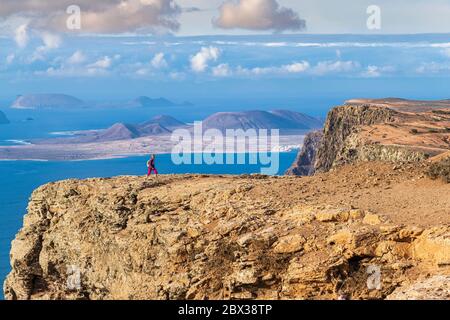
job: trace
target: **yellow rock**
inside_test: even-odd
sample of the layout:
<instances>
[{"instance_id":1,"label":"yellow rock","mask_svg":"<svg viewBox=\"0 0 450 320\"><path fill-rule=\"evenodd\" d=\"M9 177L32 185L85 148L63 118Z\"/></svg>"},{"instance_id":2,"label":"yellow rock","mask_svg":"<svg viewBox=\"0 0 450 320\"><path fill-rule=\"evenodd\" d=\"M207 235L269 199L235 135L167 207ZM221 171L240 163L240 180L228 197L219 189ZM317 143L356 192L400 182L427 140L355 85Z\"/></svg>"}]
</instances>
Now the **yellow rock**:
<instances>
[{"instance_id":1,"label":"yellow rock","mask_svg":"<svg viewBox=\"0 0 450 320\"><path fill-rule=\"evenodd\" d=\"M363 220L363 223L371 225L378 225L382 223L383 222L379 216L375 214L366 214Z\"/></svg>"},{"instance_id":2,"label":"yellow rock","mask_svg":"<svg viewBox=\"0 0 450 320\"><path fill-rule=\"evenodd\" d=\"M347 211L338 210L334 210L330 209L330 210L321 211L316 214L316 218L318 221L325 222L341 222L349 220L351 214Z\"/></svg>"},{"instance_id":3,"label":"yellow rock","mask_svg":"<svg viewBox=\"0 0 450 320\"><path fill-rule=\"evenodd\" d=\"M411 253L411 247L409 243L398 242L394 241L381 241L377 246L375 250L375 256L382 257L386 260L390 261L394 261L397 259L406 259L410 257Z\"/></svg>"},{"instance_id":4,"label":"yellow rock","mask_svg":"<svg viewBox=\"0 0 450 320\"><path fill-rule=\"evenodd\" d=\"M354 241L354 237L353 233L350 230L346 229L338 232L327 239L327 243L331 245L340 245L342 246L350 244Z\"/></svg>"},{"instance_id":5,"label":"yellow rock","mask_svg":"<svg viewBox=\"0 0 450 320\"><path fill-rule=\"evenodd\" d=\"M447 228L443 227L441 228L436 228L429 230L425 231L415 242L414 240L412 247L413 257L417 259L439 265L450 265L450 233Z\"/></svg>"},{"instance_id":6,"label":"yellow rock","mask_svg":"<svg viewBox=\"0 0 450 320\"><path fill-rule=\"evenodd\" d=\"M364 212L362 210L356 209L352 209L354 210L350 210L349 213L350 219L351 219L355 220L360 219L364 217Z\"/></svg>"},{"instance_id":7,"label":"yellow rock","mask_svg":"<svg viewBox=\"0 0 450 320\"><path fill-rule=\"evenodd\" d=\"M298 251L302 250L305 243L306 243L306 239L302 236L298 235L289 235L279 239L275 244L273 249L275 253L281 254L298 252Z\"/></svg>"}]
</instances>

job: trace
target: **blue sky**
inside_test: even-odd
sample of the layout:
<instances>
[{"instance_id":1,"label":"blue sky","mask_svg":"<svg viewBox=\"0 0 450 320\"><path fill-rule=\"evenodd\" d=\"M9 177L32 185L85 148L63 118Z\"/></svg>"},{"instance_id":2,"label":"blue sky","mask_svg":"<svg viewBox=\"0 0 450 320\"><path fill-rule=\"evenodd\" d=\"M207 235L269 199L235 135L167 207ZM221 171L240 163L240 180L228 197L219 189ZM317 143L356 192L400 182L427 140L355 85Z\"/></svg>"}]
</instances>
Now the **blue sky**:
<instances>
[{"instance_id":1,"label":"blue sky","mask_svg":"<svg viewBox=\"0 0 450 320\"><path fill-rule=\"evenodd\" d=\"M388 96L445 98L448 91L447 82L450 71L450 37L446 33L450 28L450 19L438 17L450 15L450 1L376 1L381 11L381 29L369 30L366 24L368 7L373 1L337 1L242 0L236 1L206 0L110 0L99 3L85 0L73 1L25 1L2 0L0 18L0 100L11 100L18 94L46 92L62 92L93 100L127 100L139 95L164 96L178 101L191 100L198 104L222 103L289 106L302 101L351 98L357 96ZM65 8L77 1L81 9L81 29L68 31L65 26L67 15ZM444 33L440 35L413 35L417 32ZM339 35L339 33L356 33L360 35ZM394 33L402 33L407 35L390 35Z\"/></svg>"}]
</instances>

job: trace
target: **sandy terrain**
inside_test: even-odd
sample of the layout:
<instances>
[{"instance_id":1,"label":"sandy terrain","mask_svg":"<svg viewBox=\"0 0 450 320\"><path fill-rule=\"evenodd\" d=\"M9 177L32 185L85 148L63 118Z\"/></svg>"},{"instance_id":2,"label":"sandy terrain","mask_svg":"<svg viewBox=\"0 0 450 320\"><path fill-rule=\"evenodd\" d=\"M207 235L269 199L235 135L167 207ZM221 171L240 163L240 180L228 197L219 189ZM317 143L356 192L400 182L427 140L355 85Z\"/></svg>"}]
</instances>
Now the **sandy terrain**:
<instances>
[{"instance_id":1,"label":"sandy terrain","mask_svg":"<svg viewBox=\"0 0 450 320\"><path fill-rule=\"evenodd\" d=\"M423 152L431 156L447 152L450 148L450 100L432 101L414 101L399 99L384 99L378 100L357 99L347 101L346 104L351 105L364 105L366 104L381 107L385 107L397 111L396 117L395 121L367 126L362 127L359 135L366 144L372 144L398 146L402 146L414 151Z\"/></svg>"},{"instance_id":2,"label":"sandy terrain","mask_svg":"<svg viewBox=\"0 0 450 320\"><path fill-rule=\"evenodd\" d=\"M97 143L73 144L49 144L10 146L0 146L0 160L44 160L67 161L117 158L124 157L146 155L150 153L157 154L165 154L172 153L172 149L177 144L171 141L171 136L153 136L127 140L112 141ZM280 151L285 151L300 148L303 142L304 135L288 135L279 137L279 147L270 149ZM254 152L258 150L258 146L254 145L249 145L246 152ZM223 144L217 143L215 146L217 151L220 152L224 149ZM235 144L242 146L243 140L239 139ZM260 152L267 150L267 144L266 147L259 147ZM210 143L203 142L203 148L210 145ZM259 141L260 146L264 146L263 141Z\"/></svg>"},{"instance_id":3,"label":"sandy terrain","mask_svg":"<svg viewBox=\"0 0 450 320\"><path fill-rule=\"evenodd\" d=\"M398 111L405 112L425 112L438 109L450 109L450 100L420 101L422 100L410 100L395 98L386 98L384 99L355 99L347 100L346 104L350 105L369 104L374 106L387 107Z\"/></svg>"},{"instance_id":4,"label":"sandy terrain","mask_svg":"<svg viewBox=\"0 0 450 320\"><path fill-rule=\"evenodd\" d=\"M301 177L288 181L280 180L280 184L287 183L288 185L273 190L290 190L289 194L280 195L284 200L309 204L340 206L351 206L374 212L385 216L397 224L413 225L426 227L436 225L450 224L450 184L437 180L431 180L424 173L425 164L414 164L399 166L391 164L368 162L350 166L344 166L327 173L321 174L311 177Z\"/></svg>"}]
</instances>

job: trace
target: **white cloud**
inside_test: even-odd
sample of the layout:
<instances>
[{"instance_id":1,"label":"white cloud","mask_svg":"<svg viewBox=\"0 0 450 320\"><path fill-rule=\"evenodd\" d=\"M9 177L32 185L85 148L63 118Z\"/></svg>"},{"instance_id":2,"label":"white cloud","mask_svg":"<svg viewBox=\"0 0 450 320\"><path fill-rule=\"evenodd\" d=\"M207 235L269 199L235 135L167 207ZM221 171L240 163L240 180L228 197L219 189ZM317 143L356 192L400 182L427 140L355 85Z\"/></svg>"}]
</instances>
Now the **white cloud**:
<instances>
[{"instance_id":1,"label":"white cloud","mask_svg":"<svg viewBox=\"0 0 450 320\"><path fill-rule=\"evenodd\" d=\"M150 70L147 68L141 68L137 70L136 70L135 74L139 76L145 76L149 74L150 74Z\"/></svg>"},{"instance_id":2,"label":"white cloud","mask_svg":"<svg viewBox=\"0 0 450 320\"><path fill-rule=\"evenodd\" d=\"M237 73L243 75L255 75L278 74L293 74L305 72L309 68L309 64L306 62L302 62L300 63L295 63L293 64L280 66L260 67L250 68L252 69L244 68L239 66L237 69Z\"/></svg>"},{"instance_id":3,"label":"white cloud","mask_svg":"<svg viewBox=\"0 0 450 320\"><path fill-rule=\"evenodd\" d=\"M431 62L427 63L424 63L415 69L416 73L423 74L431 74L448 73L450 70L450 64L448 63L444 63Z\"/></svg>"},{"instance_id":4,"label":"white cloud","mask_svg":"<svg viewBox=\"0 0 450 320\"><path fill-rule=\"evenodd\" d=\"M218 18L213 20L213 24L219 28L230 29L267 30L282 31L289 30L298 31L306 28L306 24L305 20L300 19L297 13L291 9L280 6L277 0L243 0L233 1L229 0L224 2L220 8L220 14Z\"/></svg>"},{"instance_id":5,"label":"white cloud","mask_svg":"<svg viewBox=\"0 0 450 320\"><path fill-rule=\"evenodd\" d=\"M165 58L165 57L164 53L157 53L153 58L151 61L151 65L156 69L159 69L168 67L168 64Z\"/></svg>"},{"instance_id":6,"label":"white cloud","mask_svg":"<svg viewBox=\"0 0 450 320\"><path fill-rule=\"evenodd\" d=\"M93 69L107 69L111 67L112 65L112 59L108 56L104 56L104 57L89 65L88 64L88 68Z\"/></svg>"},{"instance_id":7,"label":"white cloud","mask_svg":"<svg viewBox=\"0 0 450 320\"><path fill-rule=\"evenodd\" d=\"M43 45L37 47L31 57L31 62L33 62L39 60L45 60L46 53L51 50L53 50L59 48L62 42L61 38L58 35L46 32L44 32L40 34L40 35Z\"/></svg>"},{"instance_id":8,"label":"white cloud","mask_svg":"<svg viewBox=\"0 0 450 320\"><path fill-rule=\"evenodd\" d=\"M317 64L313 69L313 73L319 75L323 75L329 73L344 73L353 71L359 68L360 68L360 64L358 62L352 61L322 61Z\"/></svg>"},{"instance_id":9,"label":"white cloud","mask_svg":"<svg viewBox=\"0 0 450 320\"><path fill-rule=\"evenodd\" d=\"M60 37L58 35L47 32L45 32L41 34L41 37L44 44L45 49L55 49L60 47L62 41Z\"/></svg>"},{"instance_id":10,"label":"white cloud","mask_svg":"<svg viewBox=\"0 0 450 320\"><path fill-rule=\"evenodd\" d=\"M445 48L447 49L442 50L442 54L447 57L450 58L450 48Z\"/></svg>"},{"instance_id":11,"label":"white cloud","mask_svg":"<svg viewBox=\"0 0 450 320\"><path fill-rule=\"evenodd\" d=\"M380 66L369 65L366 69L362 74L363 77L374 78L379 77L386 73L390 73L396 70L395 69L395 68L391 66L384 66L380 67Z\"/></svg>"},{"instance_id":12,"label":"white cloud","mask_svg":"<svg viewBox=\"0 0 450 320\"><path fill-rule=\"evenodd\" d=\"M44 71L38 71L34 73L39 76L44 75L50 77L58 77L62 78L71 77L93 77L104 76L108 74L107 70L98 68L82 68L71 66L69 67L63 66L59 67L50 67Z\"/></svg>"},{"instance_id":13,"label":"white cloud","mask_svg":"<svg viewBox=\"0 0 450 320\"><path fill-rule=\"evenodd\" d=\"M186 74L181 72L174 71L169 74L169 77L173 80L180 81L185 80L186 76Z\"/></svg>"},{"instance_id":14,"label":"white cloud","mask_svg":"<svg viewBox=\"0 0 450 320\"><path fill-rule=\"evenodd\" d=\"M369 77L378 77L382 74L377 66L368 66L366 70L363 74L364 76Z\"/></svg>"},{"instance_id":15,"label":"white cloud","mask_svg":"<svg viewBox=\"0 0 450 320\"><path fill-rule=\"evenodd\" d=\"M208 67L208 63L211 61L217 61L220 55L220 51L221 50L216 47L202 47L200 51L195 55L191 57L190 61L191 65L191 69L195 72L200 73L205 71Z\"/></svg>"},{"instance_id":16,"label":"white cloud","mask_svg":"<svg viewBox=\"0 0 450 320\"><path fill-rule=\"evenodd\" d=\"M90 64L84 64L86 58L81 51L76 51L67 61L62 63L57 67L53 66L44 71L39 71L35 73L39 75L44 75L54 77L91 77L104 76L110 74L110 70L113 65L113 62L120 59L120 55L114 55L113 57L105 56ZM62 59L56 59L61 61Z\"/></svg>"},{"instance_id":17,"label":"white cloud","mask_svg":"<svg viewBox=\"0 0 450 320\"><path fill-rule=\"evenodd\" d=\"M242 76L252 76L271 75L275 75L298 74L307 72L310 68L310 64L306 61L302 61L300 62L296 62L289 64L279 66L257 67L251 68L247 68L239 66L234 69L227 64L221 64L213 68L212 71L213 76L218 77L226 77L234 75L234 74Z\"/></svg>"},{"instance_id":18,"label":"white cloud","mask_svg":"<svg viewBox=\"0 0 450 320\"><path fill-rule=\"evenodd\" d=\"M226 77L231 76L233 72L228 64L220 64L212 69L214 77Z\"/></svg>"},{"instance_id":19,"label":"white cloud","mask_svg":"<svg viewBox=\"0 0 450 320\"><path fill-rule=\"evenodd\" d=\"M70 64L80 64L85 62L86 61L86 57L82 51L78 50L66 61Z\"/></svg>"},{"instance_id":20,"label":"white cloud","mask_svg":"<svg viewBox=\"0 0 450 320\"><path fill-rule=\"evenodd\" d=\"M245 76L261 76L268 75L272 76L277 75L297 75L301 74L323 76L331 73L344 74L352 74L356 76L369 77L376 77L395 71L395 68L391 66L377 66L369 65L365 70L361 71L362 68L360 63L356 61L321 61L314 65L312 65L307 61L299 61L287 64L276 66L265 66L249 68L241 66L233 67L228 64L221 64L212 68L212 74L214 77Z\"/></svg>"},{"instance_id":21,"label":"white cloud","mask_svg":"<svg viewBox=\"0 0 450 320\"><path fill-rule=\"evenodd\" d=\"M60 32L68 32L66 22L68 17L65 8L75 4L79 6L82 10L82 24L80 32L87 33L118 33L148 31L157 33L161 30L178 31L179 25L177 18L181 12L181 8L176 4L175 0L104 0L100 1L84 0L78 0L74 2L73 0L42 0L38 1L34 0L2 0L0 8L0 20L16 19L18 16L30 18L30 28L43 31Z\"/></svg>"},{"instance_id":22,"label":"white cloud","mask_svg":"<svg viewBox=\"0 0 450 320\"><path fill-rule=\"evenodd\" d=\"M264 43L263 46L270 47L283 47L288 46L288 43L286 42L267 42L269 43Z\"/></svg>"},{"instance_id":23,"label":"white cloud","mask_svg":"<svg viewBox=\"0 0 450 320\"><path fill-rule=\"evenodd\" d=\"M300 73L304 72L310 68L310 66L308 62L304 61L295 63L292 64L283 66L282 69L283 69L289 73Z\"/></svg>"},{"instance_id":24,"label":"white cloud","mask_svg":"<svg viewBox=\"0 0 450 320\"><path fill-rule=\"evenodd\" d=\"M28 27L27 24L22 24L15 30L15 34L14 39L17 45L21 48L22 48L26 47L29 41L28 31Z\"/></svg>"},{"instance_id":25,"label":"white cloud","mask_svg":"<svg viewBox=\"0 0 450 320\"><path fill-rule=\"evenodd\" d=\"M6 58L6 64L10 64L14 62L13 61L15 60L15 55L13 54L9 54Z\"/></svg>"}]
</instances>

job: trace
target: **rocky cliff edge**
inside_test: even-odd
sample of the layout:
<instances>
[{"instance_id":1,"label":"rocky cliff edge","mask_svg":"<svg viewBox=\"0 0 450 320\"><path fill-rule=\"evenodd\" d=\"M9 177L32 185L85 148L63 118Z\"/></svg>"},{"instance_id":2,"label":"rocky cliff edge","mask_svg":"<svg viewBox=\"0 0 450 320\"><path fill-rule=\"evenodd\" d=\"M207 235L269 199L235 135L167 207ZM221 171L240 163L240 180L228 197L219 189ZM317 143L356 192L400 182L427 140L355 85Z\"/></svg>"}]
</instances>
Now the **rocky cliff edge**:
<instances>
[{"instance_id":1,"label":"rocky cliff edge","mask_svg":"<svg viewBox=\"0 0 450 320\"><path fill-rule=\"evenodd\" d=\"M12 244L11 255L12 270L3 286L6 299L366 299L405 298L449 299L450 251L450 184L427 178L418 166L396 168L391 165L373 162L341 167L331 173L317 174L313 177L213 176L166 176L154 181L141 177L119 177L110 179L68 180L42 186L33 193L23 225Z\"/></svg>"}]
</instances>

